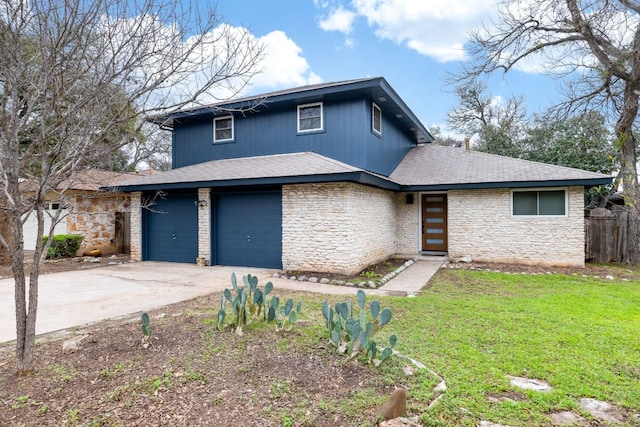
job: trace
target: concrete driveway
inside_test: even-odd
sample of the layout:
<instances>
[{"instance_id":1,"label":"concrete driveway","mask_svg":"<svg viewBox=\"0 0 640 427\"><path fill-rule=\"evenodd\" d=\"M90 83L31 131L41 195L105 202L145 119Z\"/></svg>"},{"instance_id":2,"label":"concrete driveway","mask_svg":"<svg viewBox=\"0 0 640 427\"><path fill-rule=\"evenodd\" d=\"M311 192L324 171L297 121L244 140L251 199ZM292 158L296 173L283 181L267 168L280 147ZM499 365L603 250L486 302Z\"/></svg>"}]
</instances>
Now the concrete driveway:
<instances>
[{"instance_id":1,"label":"concrete driveway","mask_svg":"<svg viewBox=\"0 0 640 427\"><path fill-rule=\"evenodd\" d=\"M231 287L230 277L234 271L240 281L243 275L251 274L257 277L261 286L272 280L275 290L283 289L330 294L355 294L358 288L272 278L276 270L259 268L218 266L204 267L188 264L153 262L137 262L82 270L41 275L39 281L39 295L36 334L41 334L96 322L101 320L139 313L170 304L217 292ZM386 295L396 295L419 291L441 265L442 261L423 261L415 263L399 276L378 289L367 290L367 294ZM12 278L0 280L0 343L16 339L15 325L14 283Z\"/></svg>"},{"instance_id":2,"label":"concrete driveway","mask_svg":"<svg viewBox=\"0 0 640 427\"><path fill-rule=\"evenodd\" d=\"M239 279L245 274L252 274L257 276L263 285L275 270L255 269L243 267L210 267L204 268L186 264L147 262L115 265L82 270L41 275L39 281L39 295L36 334L42 334L107 319L144 311L219 291L231 286L230 281L231 273L235 272ZM15 324L14 283L12 278L0 280L0 343L16 339Z\"/></svg>"}]
</instances>

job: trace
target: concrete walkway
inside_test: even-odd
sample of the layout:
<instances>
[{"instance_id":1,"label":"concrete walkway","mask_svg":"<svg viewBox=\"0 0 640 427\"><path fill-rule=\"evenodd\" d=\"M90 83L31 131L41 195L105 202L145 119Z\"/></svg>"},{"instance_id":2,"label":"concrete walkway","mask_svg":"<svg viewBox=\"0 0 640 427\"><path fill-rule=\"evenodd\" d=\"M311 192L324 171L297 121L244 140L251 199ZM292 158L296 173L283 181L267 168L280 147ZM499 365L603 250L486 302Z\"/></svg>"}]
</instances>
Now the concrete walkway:
<instances>
[{"instance_id":1,"label":"concrete walkway","mask_svg":"<svg viewBox=\"0 0 640 427\"><path fill-rule=\"evenodd\" d=\"M231 286L230 281L231 274L235 272L239 281L246 273L257 276L261 285L271 280L276 290L281 289L339 295L355 294L359 288L296 281L272 277L276 270L256 268L215 266L203 268L188 264L149 262L116 265L83 270L40 275L40 282L36 333L41 334L141 312L204 295L216 293ZM402 296L418 292L438 269L444 261L417 261L400 274L379 289L366 289L367 294ZM1 279L0 284L0 343L15 340L14 279Z\"/></svg>"},{"instance_id":2,"label":"concrete walkway","mask_svg":"<svg viewBox=\"0 0 640 427\"><path fill-rule=\"evenodd\" d=\"M436 260L419 260L415 262L403 272L378 289L386 295L403 296L418 293L438 270L445 264L446 260L442 259Z\"/></svg>"}]
</instances>

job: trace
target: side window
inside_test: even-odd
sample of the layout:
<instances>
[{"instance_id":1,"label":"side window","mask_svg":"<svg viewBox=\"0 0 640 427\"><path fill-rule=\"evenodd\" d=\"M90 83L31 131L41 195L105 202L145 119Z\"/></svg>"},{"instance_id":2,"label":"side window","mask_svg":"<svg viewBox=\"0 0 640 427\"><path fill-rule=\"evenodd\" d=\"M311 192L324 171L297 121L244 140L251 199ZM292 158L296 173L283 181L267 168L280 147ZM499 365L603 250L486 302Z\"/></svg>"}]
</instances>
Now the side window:
<instances>
[{"instance_id":1,"label":"side window","mask_svg":"<svg viewBox=\"0 0 640 427\"><path fill-rule=\"evenodd\" d=\"M382 131L382 127L381 110L375 103L372 103L372 128L373 132L379 135L381 135Z\"/></svg>"},{"instance_id":2,"label":"side window","mask_svg":"<svg viewBox=\"0 0 640 427\"><path fill-rule=\"evenodd\" d=\"M323 130L323 103L315 103L302 105L297 107L297 120L298 124L297 129L298 133L301 133L313 131L319 131Z\"/></svg>"},{"instance_id":3,"label":"side window","mask_svg":"<svg viewBox=\"0 0 640 427\"><path fill-rule=\"evenodd\" d=\"M234 141L234 120L233 116L225 116L227 117L214 118L214 142L219 142Z\"/></svg>"},{"instance_id":4,"label":"side window","mask_svg":"<svg viewBox=\"0 0 640 427\"><path fill-rule=\"evenodd\" d=\"M567 202L566 190L560 190L554 189L552 190L520 191L512 190L512 216L566 216Z\"/></svg>"}]
</instances>

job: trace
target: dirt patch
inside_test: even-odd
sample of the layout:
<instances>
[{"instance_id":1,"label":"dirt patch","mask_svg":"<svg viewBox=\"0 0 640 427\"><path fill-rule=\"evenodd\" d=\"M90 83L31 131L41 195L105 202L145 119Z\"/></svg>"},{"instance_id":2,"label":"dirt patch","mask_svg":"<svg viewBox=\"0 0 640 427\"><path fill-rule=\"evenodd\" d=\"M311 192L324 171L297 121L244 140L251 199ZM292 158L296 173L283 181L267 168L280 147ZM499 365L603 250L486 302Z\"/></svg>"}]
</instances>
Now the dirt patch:
<instances>
[{"instance_id":1,"label":"dirt patch","mask_svg":"<svg viewBox=\"0 0 640 427\"><path fill-rule=\"evenodd\" d=\"M333 273L306 271L285 271L284 274L288 276L292 276L301 277L299 276L314 277L319 280L324 279L331 281L357 282L373 280L374 281L378 280L403 265L408 260L401 258L390 258L386 260L369 266L358 273L353 275L345 275Z\"/></svg>"},{"instance_id":2,"label":"dirt patch","mask_svg":"<svg viewBox=\"0 0 640 427\"><path fill-rule=\"evenodd\" d=\"M112 263L118 263L129 262L129 255L116 255L101 257L80 257L45 260L41 273L44 274L60 272L81 270L99 267L103 267ZM10 265L0 265L0 278L13 278L13 273ZM33 260L25 256L25 274L29 274L33 265Z\"/></svg>"},{"instance_id":3,"label":"dirt patch","mask_svg":"<svg viewBox=\"0 0 640 427\"><path fill-rule=\"evenodd\" d=\"M214 301L211 296L173 305L151 312L152 347L142 348L139 319L106 321L74 332L76 336L84 336L77 351L63 353L63 339L50 337L37 346L34 375L26 378L15 377L12 346L0 347L0 405L5 425L30 426L90 425L95 426L227 426L231 425L258 426L294 425L299 426L374 425L376 408L393 390L390 373L356 361L347 361L330 347L312 323L297 323L292 331L283 335L272 327L261 324L246 328L242 338L229 331L220 332L212 325ZM401 377L404 384L411 380Z\"/></svg>"}]
</instances>

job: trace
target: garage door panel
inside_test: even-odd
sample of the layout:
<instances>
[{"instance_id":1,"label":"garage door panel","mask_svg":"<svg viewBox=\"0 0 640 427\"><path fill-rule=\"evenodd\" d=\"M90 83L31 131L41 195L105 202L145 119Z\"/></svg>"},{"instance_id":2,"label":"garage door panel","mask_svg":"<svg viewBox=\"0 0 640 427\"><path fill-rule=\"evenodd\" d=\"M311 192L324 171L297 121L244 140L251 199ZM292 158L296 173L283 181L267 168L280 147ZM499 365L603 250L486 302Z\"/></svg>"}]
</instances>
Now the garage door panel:
<instances>
[{"instance_id":1,"label":"garage door panel","mask_svg":"<svg viewBox=\"0 0 640 427\"><path fill-rule=\"evenodd\" d=\"M282 201L281 192L275 193L232 194L218 196L215 205L215 219L216 225L214 233L216 264L223 265L275 268L282 268Z\"/></svg>"},{"instance_id":2,"label":"garage door panel","mask_svg":"<svg viewBox=\"0 0 640 427\"><path fill-rule=\"evenodd\" d=\"M151 209L146 210L145 239L146 245L146 255L145 259L155 261L162 261L194 263L198 253L198 220L197 216L196 195L169 195L163 199L157 199Z\"/></svg>"}]
</instances>

